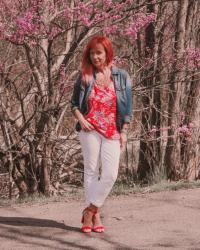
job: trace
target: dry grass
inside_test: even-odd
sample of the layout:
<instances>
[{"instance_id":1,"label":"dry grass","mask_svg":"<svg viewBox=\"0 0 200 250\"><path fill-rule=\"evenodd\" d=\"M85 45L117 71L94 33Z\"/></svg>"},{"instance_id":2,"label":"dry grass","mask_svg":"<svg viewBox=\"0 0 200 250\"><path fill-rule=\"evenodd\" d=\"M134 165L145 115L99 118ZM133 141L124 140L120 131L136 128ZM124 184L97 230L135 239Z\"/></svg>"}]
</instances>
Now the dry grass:
<instances>
[{"instance_id":1,"label":"dry grass","mask_svg":"<svg viewBox=\"0 0 200 250\"><path fill-rule=\"evenodd\" d=\"M122 184L116 185L115 186L112 191L112 194L115 195L127 195L133 193L145 193L160 192L165 190L169 190L174 191L181 189L187 189L196 188L200 187L200 181L188 181L184 180L182 181L174 182L162 181L158 183L148 186L143 187L139 185L134 185L130 186Z\"/></svg>"},{"instance_id":2,"label":"dry grass","mask_svg":"<svg viewBox=\"0 0 200 250\"><path fill-rule=\"evenodd\" d=\"M184 181L172 182L162 181L156 184L148 186L143 187L139 185L129 184L131 185L119 184L115 184L110 195L111 196L127 195L137 193L142 193L142 194L146 193L159 192L167 190L175 191L181 189L189 189L196 188L200 187L200 182L199 180L197 181ZM73 200L79 200L79 201L84 199L84 193L83 188L72 186L74 187L68 186L67 186L65 195L46 197L42 195L37 195L29 197L22 199L11 199L13 200L5 199L0 199L0 207L7 206L19 205L22 204L22 205L27 204L29 205L37 203L40 204L45 204L53 202L69 202Z\"/></svg>"}]
</instances>

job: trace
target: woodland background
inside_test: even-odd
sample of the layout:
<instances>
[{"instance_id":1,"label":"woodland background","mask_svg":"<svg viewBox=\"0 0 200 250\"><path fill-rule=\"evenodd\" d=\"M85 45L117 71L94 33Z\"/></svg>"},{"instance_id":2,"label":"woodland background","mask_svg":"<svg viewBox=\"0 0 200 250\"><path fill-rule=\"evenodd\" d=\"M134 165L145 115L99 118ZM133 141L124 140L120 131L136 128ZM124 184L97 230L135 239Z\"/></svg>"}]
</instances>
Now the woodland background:
<instances>
[{"instance_id":1,"label":"woodland background","mask_svg":"<svg viewBox=\"0 0 200 250\"><path fill-rule=\"evenodd\" d=\"M79 72L81 56L85 45L90 37L97 34L107 35L113 42L115 53L115 64L126 69L129 73L133 81L133 119L128 137L128 142L125 152L122 154L118 181L128 185L132 183L147 184L158 182L164 179L175 181L184 179L191 180L196 180L200 178L200 85L199 77L200 61L200 0L92 0L86 1L82 0L1 0L0 5L0 135L0 192L2 197L24 197L40 193L47 195L54 195L66 192L63 185L82 185L83 179L83 161L77 134L74 129L75 121L70 110L70 99L74 82Z\"/></svg>"}]
</instances>

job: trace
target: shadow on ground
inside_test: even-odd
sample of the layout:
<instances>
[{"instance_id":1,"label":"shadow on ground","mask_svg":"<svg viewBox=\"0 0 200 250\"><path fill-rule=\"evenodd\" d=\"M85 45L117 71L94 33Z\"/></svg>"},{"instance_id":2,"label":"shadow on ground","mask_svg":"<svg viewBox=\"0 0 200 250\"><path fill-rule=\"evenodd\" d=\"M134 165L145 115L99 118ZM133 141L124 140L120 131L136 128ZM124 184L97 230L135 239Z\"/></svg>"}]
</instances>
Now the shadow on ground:
<instances>
[{"instance_id":1,"label":"shadow on ground","mask_svg":"<svg viewBox=\"0 0 200 250\"><path fill-rule=\"evenodd\" d=\"M67 225L63 223L52 220L46 219L33 218L25 217L6 217L0 216L0 237L10 242L11 246L15 242L16 245L24 246L24 250L30 245L32 249L36 248L49 249L80 249L95 250L100 249L98 242L101 244L103 243L107 245L111 249L120 250L118 249L129 250L138 250L135 248L131 248L128 246L122 244L111 239L109 235L105 233L103 234L85 234L81 233L80 228Z\"/></svg>"}]
</instances>

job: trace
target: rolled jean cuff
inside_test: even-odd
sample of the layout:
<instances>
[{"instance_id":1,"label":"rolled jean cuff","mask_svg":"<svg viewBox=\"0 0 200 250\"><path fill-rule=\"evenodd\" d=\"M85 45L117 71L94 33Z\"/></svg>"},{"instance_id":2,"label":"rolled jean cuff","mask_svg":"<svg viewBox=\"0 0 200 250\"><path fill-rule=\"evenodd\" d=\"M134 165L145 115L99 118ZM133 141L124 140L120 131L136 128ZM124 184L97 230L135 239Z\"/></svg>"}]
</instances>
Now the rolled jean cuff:
<instances>
[{"instance_id":1,"label":"rolled jean cuff","mask_svg":"<svg viewBox=\"0 0 200 250\"><path fill-rule=\"evenodd\" d=\"M91 204L99 208L104 204L96 201L93 202L91 199L87 204L90 205Z\"/></svg>"},{"instance_id":2,"label":"rolled jean cuff","mask_svg":"<svg viewBox=\"0 0 200 250\"><path fill-rule=\"evenodd\" d=\"M71 111L74 115L74 112L78 109L80 108L76 106L72 106L74 107L71 107Z\"/></svg>"}]
</instances>

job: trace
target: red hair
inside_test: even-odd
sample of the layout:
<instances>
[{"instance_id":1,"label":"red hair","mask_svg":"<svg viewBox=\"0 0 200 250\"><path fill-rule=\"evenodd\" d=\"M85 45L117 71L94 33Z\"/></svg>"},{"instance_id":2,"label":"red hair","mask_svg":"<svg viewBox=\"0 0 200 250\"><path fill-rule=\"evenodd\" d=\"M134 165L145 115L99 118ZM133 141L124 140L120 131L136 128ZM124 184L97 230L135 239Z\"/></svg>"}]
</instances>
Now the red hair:
<instances>
[{"instance_id":1,"label":"red hair","mask_svg":"<svg viewBox=\"0 0 200 250\"><path fill-rule=\"evenodd\" d=\"M106 54L106 61L107 65L111 65L111 64L113 60L113 50L111 41L106 37L104 36L95 36L89 41L84 51L82 61L82 78L87 84L92 79L94 70L94 67L91 61L90 56L90 50L96 46L96 44L100 44L104 47Z\"/></svg>"}]
</instances>

